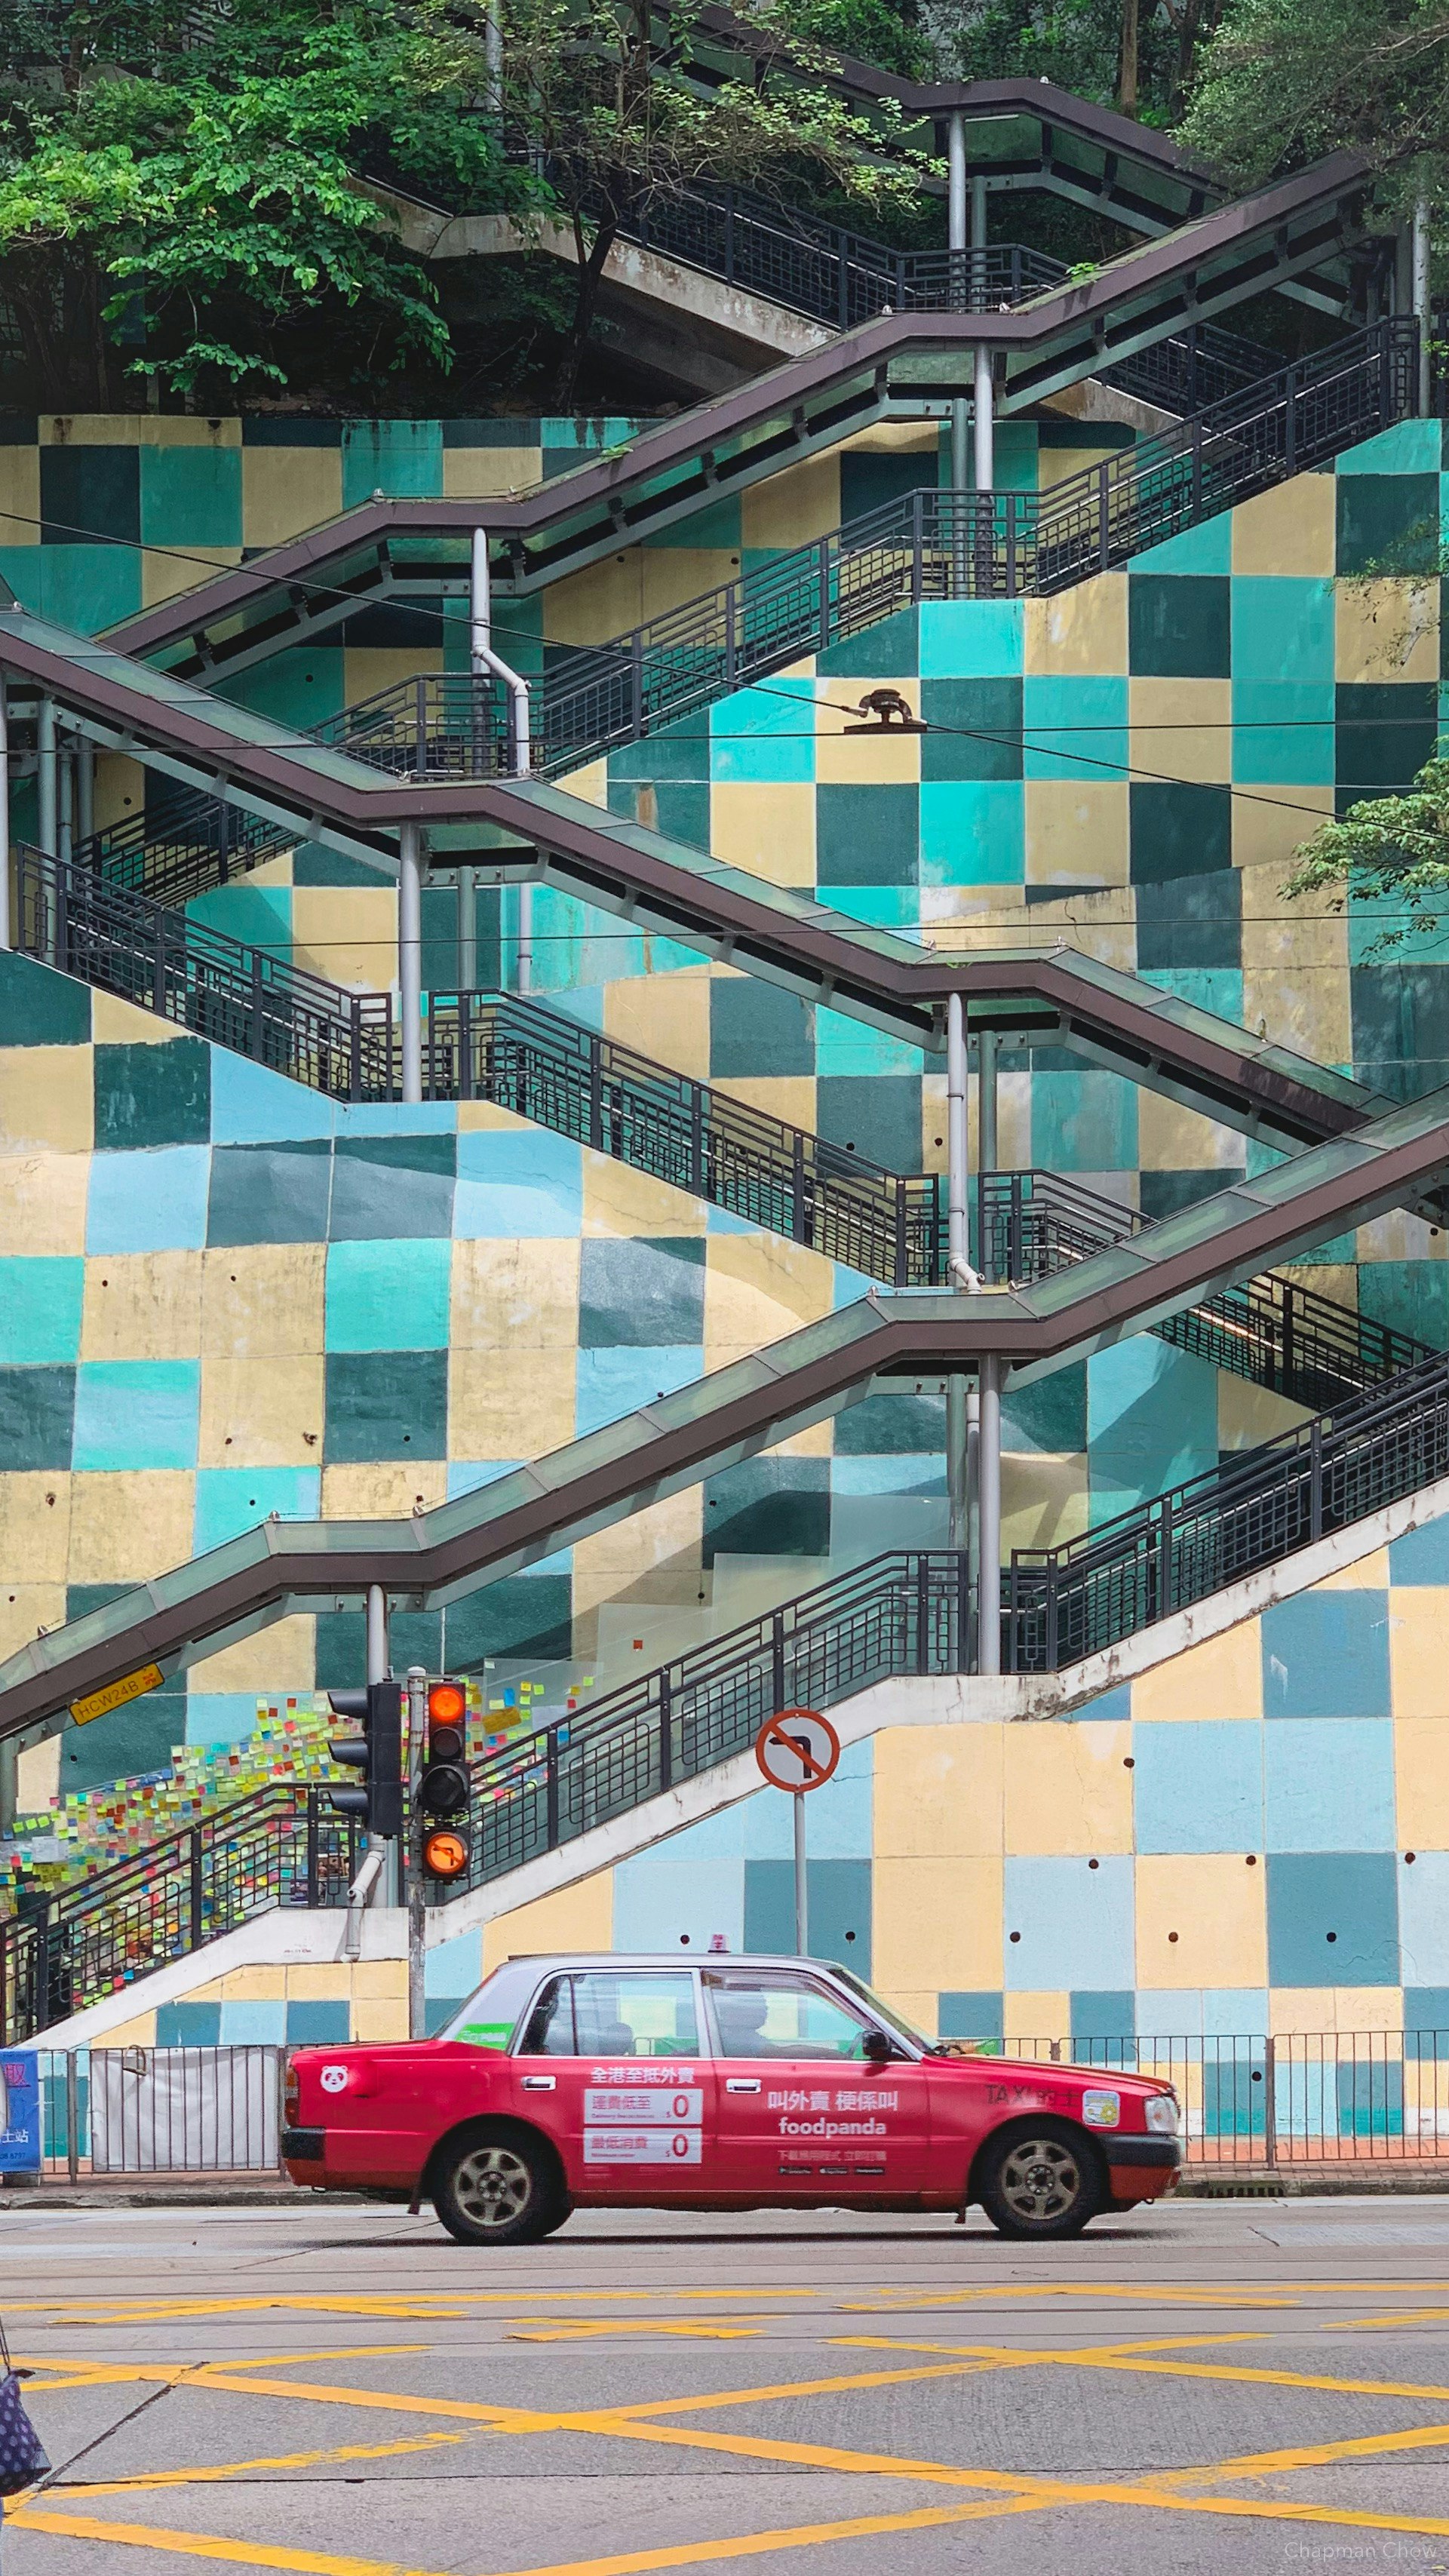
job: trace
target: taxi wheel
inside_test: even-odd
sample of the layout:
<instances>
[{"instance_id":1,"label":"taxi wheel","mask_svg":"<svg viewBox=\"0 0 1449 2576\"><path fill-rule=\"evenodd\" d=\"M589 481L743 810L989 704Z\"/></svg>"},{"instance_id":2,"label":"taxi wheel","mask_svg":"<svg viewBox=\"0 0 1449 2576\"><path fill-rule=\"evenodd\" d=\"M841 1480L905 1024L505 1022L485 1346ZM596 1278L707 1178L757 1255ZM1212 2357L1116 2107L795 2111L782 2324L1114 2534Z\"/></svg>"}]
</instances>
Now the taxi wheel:
<instances>
[{"instance_id":1,"label":"taxi wheel","mask_svg":"<svg viewBox=\"0 0 1449 2576\"><path fill-rule=\"evenodd\" d=\"M1002 2235L1021 2238L1061 2238L1078 2234L1104 2204L1105 2182L1100 2159L1089 2141L1068 2123L1033 2119L989 2142L980 2167L979 2196L993 2225Z\"/></svg>"},{"instance_id":2,"label":"taxi wheel","mask_svg":"<svg viewBox=\"0 0 1449 2576\"><path fill-rule=\"evenodd\" d=\"M438 2220L457 2241L468 2244L505 2245L538 2241L555 2230L569 2214L569 2205L547 2156L527 2136L501 2131L475 2131L458 2139L446 2153L434 2180L433 2197Z\"/></svg>"}]
</instances>

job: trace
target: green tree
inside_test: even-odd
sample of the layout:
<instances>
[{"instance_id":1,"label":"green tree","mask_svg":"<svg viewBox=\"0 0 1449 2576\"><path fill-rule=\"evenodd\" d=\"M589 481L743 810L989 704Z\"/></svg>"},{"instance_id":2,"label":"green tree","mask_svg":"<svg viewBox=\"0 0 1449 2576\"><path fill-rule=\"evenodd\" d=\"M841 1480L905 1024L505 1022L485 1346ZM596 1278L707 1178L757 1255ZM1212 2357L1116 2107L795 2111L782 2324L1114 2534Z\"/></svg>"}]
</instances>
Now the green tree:
<instances>
[{"instance_id":1,"label":"green tree","mask_svg":"<svg viewBox=\"0 0 1449 2576\"><path fill-rule=\"evenodd\" d=\"M1332 909L1343 910L1350 900L1391 908L1402 917L1378 933L1373 945L1381 951L1401 946L1411 935L1441 928L1449 908L1449 759L1435 755L1419 772L1407 794L1364 800L1340 820L1327 823L1302 846L1282 891L1290 901L1327 893Z\"/></svg>"},{"instance_id":2,"label":"green tree","mask_svg":"<svg viewBox=\"0 0 1449 2576\"><path fill-rule=\"evenodd\" d=\"M1449 13L1440 0L1227 0L1222 20L1204 55L1182 137L1214 163L1229 182L1243 187L1347 145L1364 152L1379 174L1379 195L1386 211L1401 211L1421 193L1443 201L1449 192Z\"/></svg>"}]
</instances>

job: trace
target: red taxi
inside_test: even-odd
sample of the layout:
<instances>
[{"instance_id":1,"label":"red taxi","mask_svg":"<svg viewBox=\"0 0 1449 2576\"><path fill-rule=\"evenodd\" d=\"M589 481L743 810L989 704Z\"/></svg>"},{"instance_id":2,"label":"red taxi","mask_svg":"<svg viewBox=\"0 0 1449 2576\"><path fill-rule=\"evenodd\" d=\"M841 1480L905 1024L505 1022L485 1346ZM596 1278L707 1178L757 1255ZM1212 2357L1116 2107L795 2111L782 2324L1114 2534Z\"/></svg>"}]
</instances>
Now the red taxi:
<instances>
[{"instance_id":1,"label":"red taxi","mask_svg":"<svg viewBox=\"0 0 1449 2576\"><path fill-rule=\"evenodd\" d=\"M721 2210L776 2206L955 2212L978 2200L1004 2236L1071 2237L1102 2209L1123 2209L1172 2189L1180 2163L1177 2098L1169 2086L1121 2071L957 2053L954 2043L930 2043L845 1969L808 1959L747 1956L686 1965L677 1958L596 1955L513 1958L494 1972L439 2036L425 2042L297 2049L288 2063L282 2155L296 2184L432 2202L445 2228L462 2243L504 2245L535 2241L557 2230L576 2207L639 2206Z\"/></svg>"}]
</instances>

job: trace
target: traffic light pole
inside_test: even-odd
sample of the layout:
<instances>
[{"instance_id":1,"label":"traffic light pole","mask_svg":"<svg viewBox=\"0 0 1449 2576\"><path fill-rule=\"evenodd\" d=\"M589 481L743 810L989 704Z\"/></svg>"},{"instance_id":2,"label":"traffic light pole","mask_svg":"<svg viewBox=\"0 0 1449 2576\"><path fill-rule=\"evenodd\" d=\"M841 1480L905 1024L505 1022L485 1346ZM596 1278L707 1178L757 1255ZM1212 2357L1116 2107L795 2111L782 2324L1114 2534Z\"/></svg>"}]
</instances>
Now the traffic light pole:
<instances>
[{"instance_id":1,"label":"traffic light pole","mask_svg":"<svg viewBox=\"0 0 1449 2576\"><path fill-rule=\"evenodd\" d=\"M388 1600L384 1586L369 1585L366 1604L366 1680L369 1686L389 1678ZM400 1844L398 1839L369 1836L369 1848L381 1853L384 1866L380 1902L394 1908L402 1902Z\"/></svg>"},{"instance_id":2,"label":"traffic light pole","mask_svg":"<svg viewBox=\"0 0 1449 2576\"><path fill-rule=\"evenodd\" d=\"M406 1685L408 1716L408 1798L405 1837L401 1847L405 1863L408 1951L408 2037L417 2041L426 2037L426 1909L423 1889L420 1845L422 1825L418 1794L427 1735L428 1709L427 1677L424 1668L415 1665L407 1670Z\"/></svg>"}]
</instances>

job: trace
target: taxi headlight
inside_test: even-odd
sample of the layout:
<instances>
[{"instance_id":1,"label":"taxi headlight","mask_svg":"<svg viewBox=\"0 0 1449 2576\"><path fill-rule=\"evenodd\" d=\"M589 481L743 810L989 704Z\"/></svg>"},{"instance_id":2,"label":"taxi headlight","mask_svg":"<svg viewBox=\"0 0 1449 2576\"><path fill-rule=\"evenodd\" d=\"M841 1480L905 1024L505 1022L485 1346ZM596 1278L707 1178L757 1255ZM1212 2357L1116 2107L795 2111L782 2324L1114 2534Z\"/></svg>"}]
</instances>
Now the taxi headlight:
<instances>
[{"instance_id":1,"label":"taxi headlight","mask_svg":"<svg viewBox=\"0 0 1449 2576\"><path fill-rule=\"evenodd\" d=\"M1168 2092L1148 2097L1145 2106L1145 2125L1150 2132L1173 2136L1177 2134L1179 2126L1179 2111L1176 2099Z\"/></svg>"}]
</instances>

